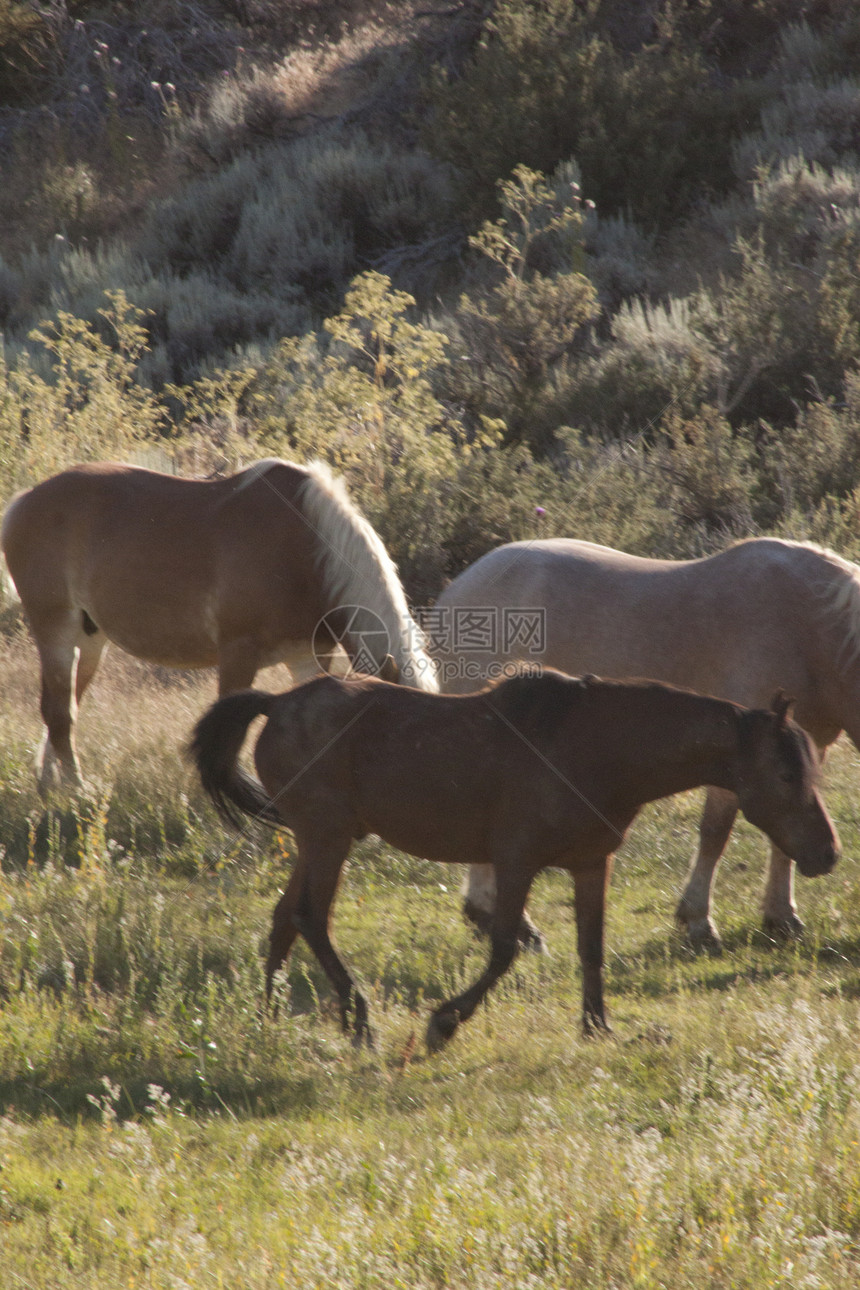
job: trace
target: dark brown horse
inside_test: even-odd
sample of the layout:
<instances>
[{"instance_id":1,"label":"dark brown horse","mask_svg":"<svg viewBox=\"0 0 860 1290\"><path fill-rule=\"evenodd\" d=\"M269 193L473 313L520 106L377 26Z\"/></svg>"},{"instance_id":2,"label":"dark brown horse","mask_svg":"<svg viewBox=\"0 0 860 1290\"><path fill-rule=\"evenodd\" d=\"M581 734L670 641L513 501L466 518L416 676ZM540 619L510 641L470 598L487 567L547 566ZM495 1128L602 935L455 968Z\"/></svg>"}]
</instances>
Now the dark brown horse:
<instances>
[{"instance_id":1,"label":"dark brown horse","mask_svg":"<svg viewBox=\"0 0 860 1290\"><path fill-rule=\"evenodd\" d=\"M305 679L340 646L358 672L373 673L391 661L404 683L435 691L438 687L393 564L376 532L351 504L342 485L319 462L305 467L266 459L231 477L211 480L185 479L130 466L107 463L76 466L15 497L3 518L2 547L40 655L42 678L41 708L47 735L39 765L40 787L49 788L62 776L69 784L81 783L73 732L77 709L109 640L142 660L180 668L217 667L221 695L251 686L259 668L285 661L298 679Z\"/></svg>"},{"instance_id":2,"label":"dark brown horse","mask_svg":"<svg viewBox=\"0 0 860 1290\"><path fill-rule=\"evenodd\" d=\"M776 700L773 711L755 710L654 683L622 683L573 678L549 670L541 676L512 678L471 696L426 695L373 679L318 678L281 696L249 691L221 699L200 719L190 748L205 788L223 814L237 825L239 811L290 827L299 853L291 879L275 910L266 970L267 991L299 932L313 949L339 996L344 1030L353 1006L356 1042L369 1035L366 1006L329 937L329 916L342 868L354 840L371 833L410 853L438 861L492 865L497 891L489 966L474 985L435 1010L426 1037L431 1050L448 1040L510 964L517 949L520 922L532 880L548 865L568 869L574 880L579 955L584 975L583 1024L586 1031L606 1028L602 981L605 894L612 856L642 804L705 783L736 793L745 815L795 858L804 875L828 873L838 857L838 840L817 788L817 759L810 738L787 717L787 701ZM257 783L236 766L247 728L259 714L268 718L255 748Z\"/></svg>"}]
</instances>

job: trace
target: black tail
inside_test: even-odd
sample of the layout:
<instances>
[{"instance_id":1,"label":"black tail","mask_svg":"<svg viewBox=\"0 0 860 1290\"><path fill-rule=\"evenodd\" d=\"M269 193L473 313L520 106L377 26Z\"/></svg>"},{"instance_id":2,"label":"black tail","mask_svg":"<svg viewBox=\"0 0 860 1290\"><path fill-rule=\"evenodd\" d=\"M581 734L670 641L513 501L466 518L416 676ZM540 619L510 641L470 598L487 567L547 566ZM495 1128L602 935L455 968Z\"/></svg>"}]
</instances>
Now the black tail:
<instances>
[{"instance_id":1,"label":"black tail","mask_svg":"<svg viewBox=\"0 0 860 1290\"><path fill-rule=\"evenodd\" d=\"M250 723L259 715L268 715L273 702L278 696L254 690L250 690L226 696L217 701L197 723L189 749L205 790L224 819L238 829L242 827L242 812L269 823L281 823L280 818L258 782L250 777L237 766L237 760Z\"/></svg>"}]
</instances>

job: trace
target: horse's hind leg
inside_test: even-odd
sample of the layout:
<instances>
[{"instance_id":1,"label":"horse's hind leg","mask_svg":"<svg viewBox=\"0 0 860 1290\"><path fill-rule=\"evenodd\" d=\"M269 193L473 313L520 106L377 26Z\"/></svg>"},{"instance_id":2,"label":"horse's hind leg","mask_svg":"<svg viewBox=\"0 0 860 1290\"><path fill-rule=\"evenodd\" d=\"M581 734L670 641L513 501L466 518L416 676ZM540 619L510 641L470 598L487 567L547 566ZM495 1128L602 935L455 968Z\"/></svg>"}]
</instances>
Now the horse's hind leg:
<instances>
[{"instance_id":1,"label":"horse's hind leg","mask_svg":"<svg viewBox=\"0 0 860 1290\"><path fill-rule=\"evenodd\" d=\"M676 919L685 930L689 941L696 949L704 949L713 954L719 954L723 948L719 933L711 917L711 905L713 884L718 863L727 844L738 810L737 796L726 790L709 787L699 829L699 847L688 874L687 881L676 910Z\"/></svg>"},{"instance_id":2,"label":"horse's hind leg","mask_svg":"<svg viewBox=\"0 0 860 1290\"><path fill-rule=\"evenodd\" d=\"M492 926L496 902L496 879L493 865L474 864L469 867L464 886L463 914L482 934L489 934ZM518 940L523 947L542 953L547 948L542 934L523 910L518 931Z\"/></svg>"},{"instance_id":3,"label":"horse's hind leg","mask_svg":"<svg viewBox=\"0 0 860 1290\"><path fill-rule=\"evenodd\" d=\"M342 1027L345 1032L349 1029L350 1013L354 1012L354 1043L359 1046L363 1040L372 1048L373 1041L368 1022L367 1004L336 951L329 934L329 915L352 839L349 834L324 840L318 836L309 841L297 837L299 856L297 868L285 894L277 931L273 926L271 958L290 946L297 932L301 934L314 953L339 997ZM294 929L288 930L285 923L289 917Z\"/></svg>"},{"instance_id":4,"label":"horse's hind leg","mask_svg":"<svg viewBox=\"0 0 860 1290\"><path fill-rule=\"evenodd\" d=\"M799 938L803 936L804 925L797 912L793 896L794 866L793 861L780 850L773 845L763 903L763 926L765 931L774 936L785 939Z\"/></svg>"},{"instance_id":5,"label":"horse's hind leg","mask_svg":"<svg viewBox=\"0 0 860 1290\"><path fill-rule=\"evenodd\" d=\"M265 969L266 1000L271 999L275 974L285 963L299 932L295 917L299 897L303 888L306 867L304 859L300 856L296 864L286 889L275 907L269 940L270 946Z\"/></svg>"},{"instance_id":6,"label":"horse's hind leg","mask_svg":"<svg viewBox=\"0 0 860 1290\"><path fill-rule=\"evenodd\" d=\"M64 782L78 787L82 781L74 740L74 727L77 705L75 694L76 676L80 652L79 629L67 613L63 618L49 623L30 622L41 660L41 713L46 730L38 765L39 789L44 793Z\"/></svg>"},{"instance_id":7,"label":"horse's hind leg","mask_svg":"<svg viewBox=\"0 0 860 1290\"><path fill-rule=\"evenodd\" d=\"M107 639L104 633L97 630L85 629L85 633L80 640L78 658L75 679L75 696L76 704L80 705L82 699L97 670Z\"/></svg>"},{"instance_id":8,"label":"horse's hind leg","mask_svg":"<svg viewBox=\"0 0 860 1290\"><path fill-rule=\"evenodd\" d=\"M534 873L527 865L515 861L497 870L495 911L490 931L491 947L490 959L486 970L474 984L461 994L443 1003L432 1015L427 1030L426 1041L429 1052L435 1052L450 1040L460 1023L469 1019L480 1002L495 983L508 969L520 946L520 928L524 909Z\"/></svg>"},{"instance_id":9,"label":"horse's hind leg","mask_svg":"<svg viewBox=\"0 0 860 1290\"><path fill-rule=\"evenodd\" d=\"M78 788L83 784L75 742L75 726L79 702L96 671L106 640L102 632L85 628L83 618L79 621L75 610L50 625L38 622L33 627L41 662L41 711L46 730L37 768L40 792L44 793L64 782Z\"/></svg>"}]
</instances>

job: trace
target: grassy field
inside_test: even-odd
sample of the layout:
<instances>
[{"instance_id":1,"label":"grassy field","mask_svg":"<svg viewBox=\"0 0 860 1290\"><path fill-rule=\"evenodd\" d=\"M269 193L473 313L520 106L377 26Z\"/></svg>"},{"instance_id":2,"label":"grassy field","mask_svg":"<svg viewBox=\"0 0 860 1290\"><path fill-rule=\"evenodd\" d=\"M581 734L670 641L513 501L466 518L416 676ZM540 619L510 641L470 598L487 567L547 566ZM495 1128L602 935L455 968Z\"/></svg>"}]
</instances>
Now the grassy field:
<instances>
[{"instance_id":1,"label":"grassy field","mask_svg":"<svg viewBox=\"0 0 860 1290\"><path fill-rule=\"evenodd\" d=\"M749 826L739 827L719 877L717 917L727 947L722 959L693 958L672 928L672 910L692 845L698 794L645 811L619 856L609 905L607 995L614 1036L586 1043L578 1031L580 993L569 888L560 875L546 875L535 889L531 910L550 940L549 956L524 956L444 1054L427 1058L422 1037L430 1005L478 974L485 950L461 921L458 871L403 857L371 839L357 848L337 906L337 938L370 995L377 1051L356 1053L339 1033L326 983L300 947L283 982L278 1017L262 1014L260 948L289 863L290 838L226 834L202 800L178 749L212 692L212 679L156 675L114 654L86 701L80 744L94 796L85 807L46 816L34 790L31 763L38 736L35 655L24 633L4 636L0 675L0 840L5 848L0 907L0 1281L5 1289L234 1287L649 1287L855 1287L860 1277L860 1079L856 1058L860 957L860 887L855 874L857 753L843 743L827 767L827 798L842 833L846 858L832 877L797 885L808 934L802 944L772 946L757 930L765 844Z\"/></svg>"}]
</instances>

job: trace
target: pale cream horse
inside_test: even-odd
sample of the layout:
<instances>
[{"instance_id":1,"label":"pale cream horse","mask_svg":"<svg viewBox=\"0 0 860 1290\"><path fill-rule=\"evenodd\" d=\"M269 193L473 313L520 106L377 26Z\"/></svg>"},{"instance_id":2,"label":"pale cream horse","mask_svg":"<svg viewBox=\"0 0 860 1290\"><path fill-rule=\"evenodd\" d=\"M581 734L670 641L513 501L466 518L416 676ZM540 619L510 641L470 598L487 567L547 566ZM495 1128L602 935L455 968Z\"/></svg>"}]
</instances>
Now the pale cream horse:
<instances>
[{"instance_id":1,"label":"pale cream horse","mask_svg":"<svg viewBox=\"0 0 860 1290\"><path fill-rule=\"evenodd\" d=\"M516 660L611 678L652 678L753 707L767 706L779 688L794 698L796 719L809 733L822 754L844 729L860 747L860 569L832 553L808 544L763 538L744 541L708 558L678 562L644 559L582 541L556 539L509 544L491 551L454 580L440 596L428 627L442 689L451 693L471 691ZM736 794L714 786L707 791L696 854L676 913L693 943L718 951L721 942L710 912L715 871L739 809ZM772 933L799 936L803 927L794 902L792 860L774 845L764 896L764 927ZM466 911L484 924L494 904L492 871L476 866L470 870ZM524 923L523 938L536 938L535 929Z\"/></svg>"},{"instance_id":2,"label":"pale cream horse","mask_svg":"<svg viewBox=\"0 0 860 1290\"><path fill-rule=\"evenodd\" d=\"M46 790L61 779L74 786L82 782L73 736L77 709L109 640L138 658L170 667L217 668L220 695L252 686L258 669L284 661L298 680L328 664L340 646L357 671L394 673L407 684L433 692L439 687L395 569L378 535L351 503L342 484L320 463L302 466L266 459L230 477L209 480L187 479L115 463L83 465L64 471L14 498L1 526L3 550L41 659L41 710L46 729L39 767L40 786Z\"/></svg>"}]
</instances>

